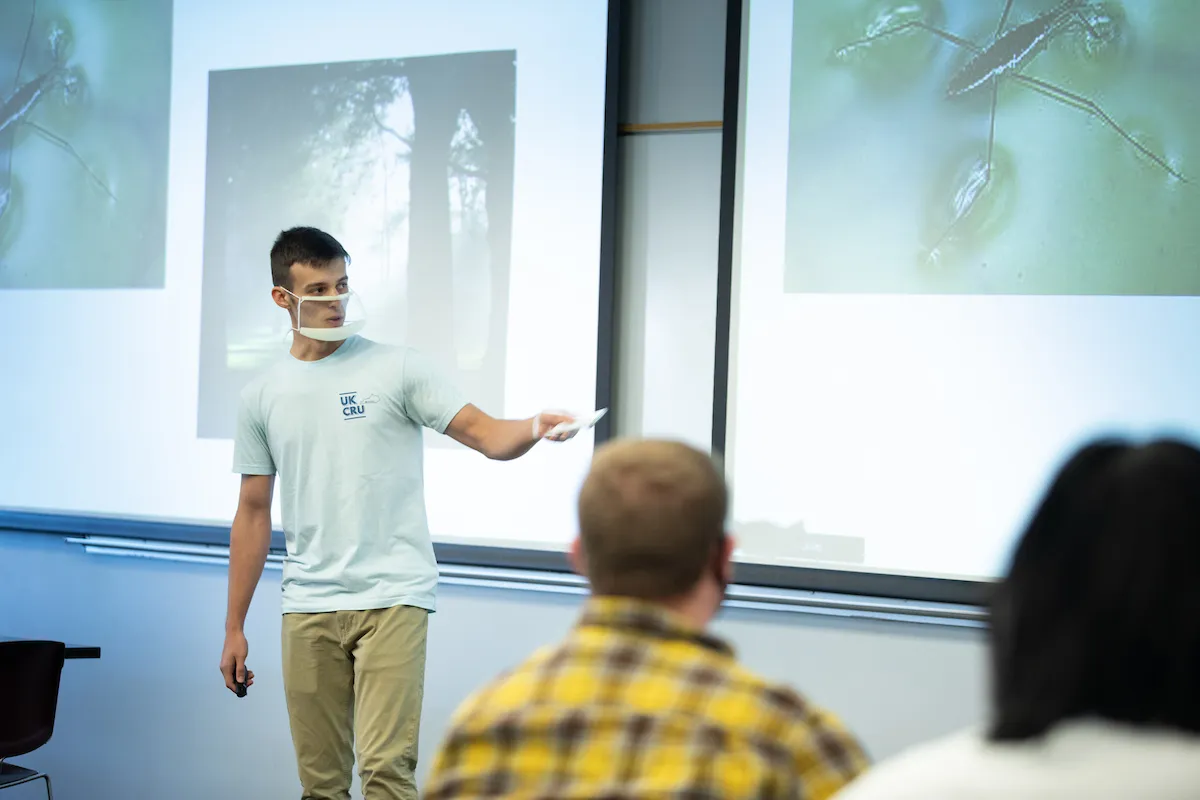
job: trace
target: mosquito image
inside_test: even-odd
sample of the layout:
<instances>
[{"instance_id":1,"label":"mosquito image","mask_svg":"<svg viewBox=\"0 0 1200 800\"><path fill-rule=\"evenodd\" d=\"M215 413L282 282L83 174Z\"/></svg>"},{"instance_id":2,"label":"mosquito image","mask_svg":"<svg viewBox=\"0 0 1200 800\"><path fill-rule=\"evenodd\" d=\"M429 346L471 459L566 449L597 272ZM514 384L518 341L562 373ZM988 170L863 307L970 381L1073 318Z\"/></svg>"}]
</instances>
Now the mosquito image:
<instances>
[{"instance_id":1,"label":"mosquito image","mask_svg":"<svg viewBox=\"0 0 1200 800\"><path fill-rule=\"evenodd\" d=\"M910 20L841 46L835 53L840 58L882 39L917 29L924 31L966 51L969 57L946 83L945 98L950 99L981 92L990 93L989 131L986 156L979 168L970 175L955 196L953 218L930 251L930 258L935 259L939 248L962 219L966 217L991 181L996 124L997 101L1000 82L1007 81L1084 112L1102 122L1129 145L1170 176L1182 182L1188 180L1164 158L1137 140L1095 102L1079 94L1022 72L1057 37L1070 30L1080 31L1097 42L1102 39L1087 11L1103 13L1101 7L1086 0L1065 0L1053 8L1015 26L1007 27L1014 0L1006 0L994 33L987 44L982 45L918 20Z\"/></svg>"},{"instance_id":2,"label":"mosquito image","mask_svg":"<svg viewBox=\"0 0 1200 800\"><path fill-rule=\"evenodd\" d=\"M70 156L90 177L97 187L111 199L117 200L112 191L97 175L68 141L30 118L31 114L51 91L61 90L65 99L69 99L81 90L81 78L67 63L65 54L70 41L69 34L62 26L56 24L49 26L44 43L48 46L52 62L46 70L32 75L24 75L25 65L33 37L36 7L31 12L20 57L12 77L11 87L0 98L0 222L11 204L12 196L12 161L16 130L22 125L40 135Z\"/></svg>"}]
</instances>

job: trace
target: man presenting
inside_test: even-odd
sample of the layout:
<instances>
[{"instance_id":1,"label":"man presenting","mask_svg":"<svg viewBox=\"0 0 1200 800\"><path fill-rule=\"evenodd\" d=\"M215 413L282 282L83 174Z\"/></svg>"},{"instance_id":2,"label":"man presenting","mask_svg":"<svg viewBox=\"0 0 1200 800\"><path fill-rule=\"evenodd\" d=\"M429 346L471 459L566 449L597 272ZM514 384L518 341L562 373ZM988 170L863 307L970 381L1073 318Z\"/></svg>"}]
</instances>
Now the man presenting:
<instances>
[{"instance_id":1,"label":"man presenting","mask_svg":"<svg viewBox=\"0 0 1200 800\"><path fill-rule=\"evenodd\" d=\"M304 800L348 800L356 744L360 778L366 800L417 798L414 774L422 699L428 614L434 610L438 572L427 524L423 490L423 426L446 434L491 459L508 460L524 455L542 438L567 439L573 434L547 434L570 417L547 413L525 420L496 420L472 405L417 350L380 344L359 336L347 276L348 253L336 239L319 229L300 227L281 232L271 249L272 298L290 317L294 336L289 355L252 381L241 394L233 467L242 477L237 509L231 529L228 610L220 668L227 687L254 682L245 666L248 650L243 625L270 546L272 490L278 473L287 552L283 575L282 667L286 700Z\"/></svg>"}]
</instances>

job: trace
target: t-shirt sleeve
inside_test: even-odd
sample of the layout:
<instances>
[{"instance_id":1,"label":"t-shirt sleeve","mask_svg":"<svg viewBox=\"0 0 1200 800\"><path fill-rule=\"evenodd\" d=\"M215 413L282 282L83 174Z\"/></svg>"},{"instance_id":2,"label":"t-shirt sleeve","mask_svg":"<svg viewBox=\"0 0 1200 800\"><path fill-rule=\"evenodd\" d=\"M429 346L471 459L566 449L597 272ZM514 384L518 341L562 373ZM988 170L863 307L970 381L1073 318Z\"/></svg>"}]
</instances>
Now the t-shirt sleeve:
<instances>
[{"instance_id":1,"label":"t-shirt sleeve","mask_svg":"<svg viewBox=\"0 0 1200 800\"><path fill-rule=\"evenodd\" d=\"M465 397L457 386L424 354L411 348L404 350L404 361L401 373L401 406L405 415L415 423L428 427L443 434L450 422L467 404Z\"/></svg>"},{"instance_id":2,"label":"t-shirt sleeve","mask_svg":"<svg viewBox=\"0 0 1200 800\"><path fill-rule=\"evenodd\" d=\"M269 447L265 425L260 412L260 406L257 396L245 391L240 398L234 446L233 472L246 475L274 475L276 468Z\"/></svg>"}]
</instances>

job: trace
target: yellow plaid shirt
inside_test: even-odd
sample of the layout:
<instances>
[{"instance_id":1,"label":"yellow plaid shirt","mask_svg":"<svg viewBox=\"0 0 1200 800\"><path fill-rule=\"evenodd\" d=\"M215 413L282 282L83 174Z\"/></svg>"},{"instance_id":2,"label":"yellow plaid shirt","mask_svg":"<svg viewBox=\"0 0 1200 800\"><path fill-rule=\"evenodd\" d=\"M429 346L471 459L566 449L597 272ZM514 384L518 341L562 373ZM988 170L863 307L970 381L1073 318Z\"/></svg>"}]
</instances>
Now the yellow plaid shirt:
<instances>
[{"instance_id":1,"label":"yellow plaid shirt","mask_svg":"<svg viewBox=\"0 0 1200 800\"><path fill-rule=\"evenodd\" d=\"M426 800L492 797L521 798L798 798L813 800L829 797L867 767L867 758L859 744L836 719L787 688L767 682L738 664L726 643L686 626L680 618L654 606L628 599L592 597L576 627L563 643L540 651L469 698L456 713L434 762L425 789Z\"/></svg>"}]
</instances>

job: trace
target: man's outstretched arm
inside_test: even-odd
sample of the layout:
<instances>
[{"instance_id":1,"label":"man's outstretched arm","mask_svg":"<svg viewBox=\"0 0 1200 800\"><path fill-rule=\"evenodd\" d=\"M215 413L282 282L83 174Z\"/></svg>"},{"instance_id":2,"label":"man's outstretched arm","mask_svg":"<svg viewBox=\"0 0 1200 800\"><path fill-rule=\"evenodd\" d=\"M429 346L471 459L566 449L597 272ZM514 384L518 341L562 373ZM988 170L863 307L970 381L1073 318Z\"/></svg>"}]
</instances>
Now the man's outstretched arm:
<instances>
[{"instance_id":1,"label":"man's outstretched arm","mask_svg":"<svg viewBox=\"0 0 1200 800\"><path fill-rule=\"evenodd\" d=\"M545 412L534 417L517 420L504 420L493 418L472 404L467 404L455 416L446 428L446 435L494 460L512 460L525 454L552 429L560 423L573 421L574 417L556 413ZM574 434L553 437L557 442L569 438Z\"/></svg>"}]
</instances>

